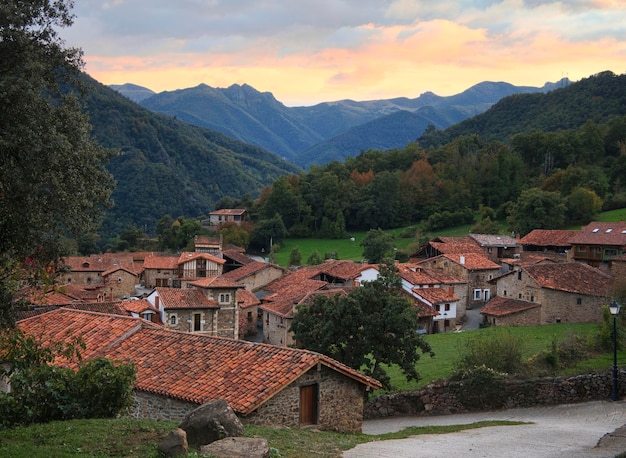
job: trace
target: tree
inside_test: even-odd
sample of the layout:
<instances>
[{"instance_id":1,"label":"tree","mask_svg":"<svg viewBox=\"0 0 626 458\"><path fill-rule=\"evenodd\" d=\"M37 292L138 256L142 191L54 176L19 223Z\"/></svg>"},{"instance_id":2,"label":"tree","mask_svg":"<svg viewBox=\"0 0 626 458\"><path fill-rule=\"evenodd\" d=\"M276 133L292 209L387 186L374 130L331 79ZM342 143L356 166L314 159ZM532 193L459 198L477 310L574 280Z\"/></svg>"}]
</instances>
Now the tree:
<instances>
[{"instance_id":1,"label":"tree","mask_svg":"<svg viewBox=\"0 0 626 458\"><path fill-rule=\"evenodd\" d=\"M307 265L318 265L324 262L320 254L317 250L313 250L310 255L307 259Z\"/></svg>"},{"instance_id":2,"label":"tree","mask_svg":"<svg viewBox=\"0 0 626 458\"><path fill-rule=\"evenodd\" d=\"M291 250L289 258L289 266L300 266L302 262L302 254L299 249L298 247L295 247Z\"/></svg>"},{"instance_id":3,"label":"tree","mask_svg":"<svg viewBox=\"0 0 626 458\"><path fill-rule=\"evenodd\" d=\"M580 187L573 190L573 192L565 199L567 207L567 218L569 223L574 224L587 224L602 210L602 199L592 190L582 187Z\"/></svg>"},{"instance_id":4,"label":"tree","mask_svg":"<svg viewBox=\"0 0 626 458\"><path fill-rule=\"evenodd\" d=\"M514 231L524 235L535 229L556 229L561 228L565 221L567 207L559 193L544 191L538 188L531 188L522 192L516 202L509 209L509 214L506 220Z\"/></svg>"},{"instance_id":5,"label":"tree","mask_svg":"<svg viewBox=\"0 0 626 458\"><path fill-rule=\"evenodd\" d=\"M250 243L256 247L264 249L269 251L272 247L272 245L278 243L288 236L288 232L279 213L276 213L274 217L271 219L262 220L257 223L250 237Z\"/></svg>"},{"instance_id":6,"label":"tree","mask_svg":"<svg viewBox=\"0 0 626 458\"><path fill-rule=\"evenodd\" d=\"M386 258L394 258L392 251L394 247L394 236L390 234L386 234L382 229L378 228L379 229L371 229L365 237L359 244L364 247L363 256L369 263L374 264L380 263Z\"/></svg>"},{"instance_id":7,"label":"tree","mask_svg":"<svg viewBox=\"0 0 626 458\"><path fill-rule=\"evenodd\" d=\"M418 311L402 293L401 280L394 265L381 265L380 275L376 280L369 282L345 295L338 294L333 296L317 295L313 302L298 306L292 323L291 330L300 347L325 354L345 364L379 380L387 389L391 388L389 378L382 365L397 364L409 380L419 380L419 375L415 367L421 353L428 353L433 356L430 345L417 333L418 325Z\"/></svg>"},{"instance_id":8,"label":"tree","mask_svg":"<svg viewBox=\"0 0 626 458\"><path fill-rule=\"evenodd\" d=\"M82 65L80 49L65 49L57 30L72 25L73 16L69 13L73 2L43 0L27 2L8 0L0 3L0 107L0 206L0 323L13 325L12 304L14 289L22 284L25 277L39 281L44 280L61 254L61 239L67 235L75 237L94 231L101 215L109 205L114 180L104 167L112 153L98 146L91 137L88 119L82 112L76 96L69 91L64 92L60 89L77 85Z\"/></svg>"}]
</instances>

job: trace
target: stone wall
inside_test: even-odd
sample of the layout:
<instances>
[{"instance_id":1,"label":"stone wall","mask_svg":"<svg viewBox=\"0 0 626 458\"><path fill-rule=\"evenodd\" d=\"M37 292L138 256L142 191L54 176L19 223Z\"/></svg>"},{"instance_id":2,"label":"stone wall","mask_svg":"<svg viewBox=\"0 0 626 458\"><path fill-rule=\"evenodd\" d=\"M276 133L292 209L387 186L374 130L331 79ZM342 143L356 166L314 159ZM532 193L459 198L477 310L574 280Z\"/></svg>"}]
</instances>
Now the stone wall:
<instances>
[{"instance_id":1,"label":"stone wall","mask_svg":"<svg viewBox=\"0 0 626 458\"><path fill-rule=\"evenodd\" d=\"M423 416L462 413L478 410L492 410L502 408L513 408L574 403L595 400L610 400L613 380L612 370L605 373L581 375L573 377L547 378L530 381L516 381L504 382L496 394L484 398L480 409L471 407L482 396L488 395L480 390L468 394L461 382L444 382L431 384L421 390L380 396L367 402L364 411L364 418L376 418L394 416ZM626 370L622 369L619 372L619 392L622 396L626 395Z\"/></svg>"},{"instance_id":2,"label":"stone wall","mask_svg":"<svg viewBox=\"0 0 626 458\"><path fill-rule=\"evenodd\" d=\"M135 404L129 416L133 418L158 420L159 421L180 421L190 412L200 405L141 391L134 391L134 398Z\"/></svg>"},{"instance_id":3,"label":"stone wall","mask_svg":"<svg viewBox=\"0 0 626 458\"><path fill-rule=\"evenodd\" d=\"M300 428L300 387L317 382L319 388L318 395L318 421L316 426L322 429L346 432L361 432L364 394L361 384L350 378L322 366L310 370L252 413L241 420L245 423L263 425L277 425Z\"/></svg>"}]
</instances>

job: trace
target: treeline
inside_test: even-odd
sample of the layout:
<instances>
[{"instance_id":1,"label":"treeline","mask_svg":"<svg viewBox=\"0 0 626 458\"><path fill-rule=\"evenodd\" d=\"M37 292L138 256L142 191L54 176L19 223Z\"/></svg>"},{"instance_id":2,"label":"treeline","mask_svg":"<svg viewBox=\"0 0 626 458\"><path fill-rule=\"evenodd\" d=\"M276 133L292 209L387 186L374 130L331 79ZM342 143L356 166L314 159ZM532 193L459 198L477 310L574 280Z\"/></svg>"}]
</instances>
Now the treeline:
<instances>
[{"instance_id":1,"label":"treeline","mask_svg":"<svg viewBox=\"0 0 626 458\"><path fill-rule=\"evenodd\" d=\"M385 152L370 150L342 163L335 162L322 166L314 166L307 172L282 177L263 190L252 211L258 221L269 221L279 216L290 237L312 236L330 238L346 236L347 232L375 228L387 229L421 223L425 231L472 222L477 214L492 220L508 218L510 229L525 233L536 227L553 228L560 226L586 222L601 210L626 207L626 190L623 185L626 174L626 117L621 116L601 125L588 121L579 128L554 132L535 131L514 136L508 144L497 141L486 141L476 134L461 136L443 146L424 149L416 142L402 149ZM527 212L529 208L549 212L540 220Z\"/></svg>"}]
</instances>

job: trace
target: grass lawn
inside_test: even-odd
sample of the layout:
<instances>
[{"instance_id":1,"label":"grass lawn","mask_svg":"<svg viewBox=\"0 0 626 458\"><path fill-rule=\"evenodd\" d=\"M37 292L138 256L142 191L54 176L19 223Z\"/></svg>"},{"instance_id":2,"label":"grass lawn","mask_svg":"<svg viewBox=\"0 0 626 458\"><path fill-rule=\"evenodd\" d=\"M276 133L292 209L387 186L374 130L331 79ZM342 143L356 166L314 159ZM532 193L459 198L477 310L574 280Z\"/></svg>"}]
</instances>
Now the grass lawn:
<instances>
[{"instance_id":1,"label":"grass lawn","mask_svg":"<svg viewBox=\"0 0 626 458\"><path fill-rule=\"evenodd\" d=\"M179 425L175 422L158 422L146 420L116 419L76 420L24 427L7 430L0 430L0 456L8 458L60 458L85 456L92 457L141 457L158 458L157 445L170 431ZM298 458L308 458L312 456L323 458L336 458L341 456L342 451L350 449L361 443L373 441L405 438L420 434L439 434L492 426L518 425L522 422L500 421L491 421L464 425L425 427L412 427L399 432L379 435L345 434L325 431L247 426L245 435L249 437L262 437L268 440L269 446L279 452L281 457ZM186 456L193 457L203 456L194 452Z\"/></svg>"},{"instance_id":2,"label":"grass lawn","mask_svg":"<svg viewBox=\"0 0 626 458\"><path fill-rule=\"evenodd\" d=\"M416 366L421 378L418 382L407 380L397 366L386 367L395 391L402 391L419 389L436 380L449 378L455 368L463 349L468 340L496 333L510 333L512 337L519 339L522 343L522 356L525 360L543 350L549 349L554 339L560 341L574 334L584 338L595 334L598 328L597 324L576 323L570 324L562 323L552 325L521 327L492 327L471 331L443 333L424 336L435 352L435 356L422 355ZM613 365L612 353L599 356L579 362L575 367L563 370L562 375L608 370ZM618 365L626 365L626 351L619 351L618 356Z\"/></svg>"}]
</instances>

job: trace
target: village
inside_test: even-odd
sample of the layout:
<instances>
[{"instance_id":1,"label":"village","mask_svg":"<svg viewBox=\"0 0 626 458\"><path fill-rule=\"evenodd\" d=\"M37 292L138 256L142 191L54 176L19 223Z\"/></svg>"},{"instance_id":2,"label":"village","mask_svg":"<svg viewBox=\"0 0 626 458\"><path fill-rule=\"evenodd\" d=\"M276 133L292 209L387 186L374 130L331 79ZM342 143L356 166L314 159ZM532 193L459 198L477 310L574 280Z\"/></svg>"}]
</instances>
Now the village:
<instances>
[{"instance_id":1,"label":"village","mask_svg":"<svg viewBox=\"0 0 626 458\"><path fill-rule=\"evenodd\" d=\"M64 259L65 269L54 288L22 298L30 304L18 311L18 326L27 333L38 336L45 342L58 342L80 334L85 342L84 358L100 356L133 362L137 368L134 417L177 421L198 406L215 399L225 399L243 421L252 424L298 427L315 425L322 429L350 432L361 432L365 393L380 388L381 383L325 356L296 347L290 327L299 306L311 302L316 295L344 294L378 277L380 266L345 260L328 260L318 265L289 269L248 256L242 248L226 245L218 238L196 236L195 251L175 255L162 253L109 253ZM407 263L396 263L404 295L413 303L419 318L419 334L462 331L468 310L479 310L485 326L532 326L558 323L601 322L603 307L611 301L615 285L626 279L626 223L592 222L578 230L534 230L522 238L500 235L473 234L463 237L437 237L420 246Z\"/></svg>"}]
</instances>

